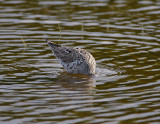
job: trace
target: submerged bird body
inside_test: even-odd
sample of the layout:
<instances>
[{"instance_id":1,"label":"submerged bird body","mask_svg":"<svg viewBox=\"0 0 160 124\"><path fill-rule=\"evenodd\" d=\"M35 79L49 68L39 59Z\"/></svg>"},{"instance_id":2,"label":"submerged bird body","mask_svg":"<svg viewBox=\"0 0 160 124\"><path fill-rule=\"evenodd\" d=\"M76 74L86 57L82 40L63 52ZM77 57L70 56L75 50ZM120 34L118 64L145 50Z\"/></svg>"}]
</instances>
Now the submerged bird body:
<instances>
[{"instance_id":1,"label":"submerged bird body","mask_svg":"<svg viewBox=\"0 0 160 124\"><path fill-rule=\"evenodd\" d=\"M90 75L94 75L95 73L95 71L96 63L94 58L90 53L83 49L70 47L58 45L59 44L55 44L49 41L47 41L47 42L51 49L54 55L58 60L64 68L68 73L79 74Z\"/></svg>"}]
</instances>

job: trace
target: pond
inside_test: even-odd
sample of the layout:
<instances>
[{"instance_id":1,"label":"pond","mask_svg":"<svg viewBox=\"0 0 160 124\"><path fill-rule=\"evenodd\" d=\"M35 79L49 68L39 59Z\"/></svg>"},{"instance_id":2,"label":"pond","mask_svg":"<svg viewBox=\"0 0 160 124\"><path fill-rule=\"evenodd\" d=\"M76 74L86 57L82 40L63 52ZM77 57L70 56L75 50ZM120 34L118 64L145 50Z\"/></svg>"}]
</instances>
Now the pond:
<instances>
[{"instance_id":1,"label":"pond","mask_svg":"<svg viewBox=\"0 0 160 124\"><path fill-rule=\"evenodd\" d=\"M99 123L108 124L159 124L160 120L160 0L56 0L48 0L44 1L40 0L0 0L0 82L0 123L5 124L59 124L95 124ZM61 45L81 48L90 52L96 60L96 76L91 78L87 76L68 74L53 55L45 40L47 38L53 42Z\"/></svg>"}]
</instances>

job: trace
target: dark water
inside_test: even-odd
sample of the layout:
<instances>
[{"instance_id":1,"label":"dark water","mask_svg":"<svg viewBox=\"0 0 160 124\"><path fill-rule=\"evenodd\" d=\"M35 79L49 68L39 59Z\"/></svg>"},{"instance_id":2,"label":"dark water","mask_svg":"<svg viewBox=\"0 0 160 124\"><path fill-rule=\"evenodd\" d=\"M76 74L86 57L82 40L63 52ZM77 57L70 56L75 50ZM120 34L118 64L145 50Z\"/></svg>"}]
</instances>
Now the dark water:
<instances>
[{"instance_id":1,"label":"dark water","mask_svg":"<svg viewBox=\"0 0 160 124\"><path fill-rule=\"evenodd\" d=\"M34 123L41 124L81 124L95 124L99 123L106 124L160 124L160 0L67 0L54 1L52 0L45 1L39 0L0 0L0 123L5 124L30 124ZM97 63L96 78L67 74L53 56L51 51L45 41L45 37L61 45L74 46L86 49L95 57ZM23 38L25 43L22 42L21 35Z\"/></svg>"}]
</instances>

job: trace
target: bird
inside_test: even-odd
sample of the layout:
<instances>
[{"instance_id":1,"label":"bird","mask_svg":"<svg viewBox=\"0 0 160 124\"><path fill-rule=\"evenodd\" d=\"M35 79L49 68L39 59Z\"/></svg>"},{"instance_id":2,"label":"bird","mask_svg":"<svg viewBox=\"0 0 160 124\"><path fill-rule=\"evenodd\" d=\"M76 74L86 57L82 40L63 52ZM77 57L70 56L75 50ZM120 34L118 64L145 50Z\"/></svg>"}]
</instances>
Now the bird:
<instances>
[{"instance_id":1,"label":"bird","mask_svg":"<svg viewBox=\"0 0 160 124\"><path fill-rule=\"evenodd\" d=\"M47 39L46 40L47 42L54 55L63 67L68 73L75 74L79 74L92 76L95 75L96 63L95 59L90 53L83 49L79 48L72 47L66 46L61 45L53 43Z\"/></svg>"}]
</instances>

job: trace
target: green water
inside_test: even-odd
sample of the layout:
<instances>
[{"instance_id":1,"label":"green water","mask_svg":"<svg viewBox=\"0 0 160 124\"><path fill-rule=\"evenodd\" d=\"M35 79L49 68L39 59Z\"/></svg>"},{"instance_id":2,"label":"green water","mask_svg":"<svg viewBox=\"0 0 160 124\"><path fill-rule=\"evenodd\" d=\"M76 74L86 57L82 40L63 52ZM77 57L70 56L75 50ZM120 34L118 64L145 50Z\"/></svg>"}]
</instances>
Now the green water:
<instances>
[{"instance_id":1,"label":"green water","mask_svg":"<svg viewBox=\"0 0 160 124\"><path fill-rule=\"evenodd\" d=\"M54 1L50 0L45 1L39 0L0 0L0 91L0 123L5 124L87 124L160 124L160 0L67 0ZM54 42L62 45L82 48L88 50L95 58L97 63L96 74L96 78L91 78L83 76L77 76L66 73L53 55L45 40L47 38Z\"/></svg>"}]
</instances>

